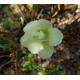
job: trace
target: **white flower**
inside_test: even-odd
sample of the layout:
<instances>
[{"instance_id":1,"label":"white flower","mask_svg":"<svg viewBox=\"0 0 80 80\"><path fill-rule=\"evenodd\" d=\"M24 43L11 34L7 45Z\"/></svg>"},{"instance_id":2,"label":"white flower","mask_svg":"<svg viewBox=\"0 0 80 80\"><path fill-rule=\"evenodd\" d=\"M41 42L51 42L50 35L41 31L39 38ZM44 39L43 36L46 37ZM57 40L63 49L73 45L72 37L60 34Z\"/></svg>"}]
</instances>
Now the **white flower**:
<instances>
[{"instance_id":1,"label":"white flower","mask_svg":"<svg viewBox=\"0 0 80 80\"><path fill-rule=\"evenodd\" d=\"M53 28L52 23L49 21L42 19L34 21L28 23L24 28L23 30L25 33L22 37L20 41L23 46L27 48L28 48L29 51L33 54L38 54L41 58L45 59L51 57L53 53L54 49L54 46L56 46L62 42L63 36L62 32L58 29L57 28Z\"/></svg>"}]
</instances>

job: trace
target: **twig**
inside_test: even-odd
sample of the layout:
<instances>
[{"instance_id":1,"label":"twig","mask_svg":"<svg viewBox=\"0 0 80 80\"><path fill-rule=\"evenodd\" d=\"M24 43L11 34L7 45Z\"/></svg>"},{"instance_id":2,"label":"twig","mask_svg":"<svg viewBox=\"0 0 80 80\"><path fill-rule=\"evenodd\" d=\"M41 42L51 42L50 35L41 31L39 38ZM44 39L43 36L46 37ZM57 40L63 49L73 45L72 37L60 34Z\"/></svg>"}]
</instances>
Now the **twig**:
<instances>
[{"instance_id":1,"label":"twig","mask_svg":"<svg viewBox=\"0 0 80 80\"><path fill-rule=\"evenodd\" d=\"M12 62L10 61L7 62L0 66L0 71L2 68L2 67Z\"/></svg>"},{"instance_id":2,"label":"twig","mask_svg":"<svg viewBox=\"0 0 80 80\"><path fill-rule=\"evenodd\" d=\"M77 4L69 6L68 8L65 8L65 5L61 4L57 4L59 5L56 5L56 11L52 17L56 16L56 14L57 16L59 12L68 11L72 9L73 7L77 6Z\"/></svg>"},{"instance_id":3,"label":"twig","mask_svg":"<svg viewBox=\"0 0 80 80\"><path fill-rule=\"evenodd\" d=\"M8 55L3 55L5 56L0 56L0 58L3 57L11 57Z\"/></svg>"},{"instance_id":4,"label":"twig","mask_svg":"<svg viewBox=\"0 0 80 80\"><path fill-rule=\"evenodd\" d=\"M9 58L4 60L3 61L0 65L0 66L9 61Z\"/></svg>"},{"instance_id":5,"label":"twig","mask_svg":"<svg viewBox=\"0 0 80 80\"><path fill-rule=\"evenodd\" d=\"M22 5L25 7L25 8L28 13L29 10L25 4Z\"/></svg>"},{"instance_id":6,"label":"twig","mask_svg":"<svg viewBox=\"0 0 80 80\"><path fill-rule=\"evenodd\" d=\"M16 72L16 76L18 74L17 65L17 53L16 55L15 66Z\"/></svg>"},{"instance_id":7,"label":"twig","mask_svg":"<svg viewBox=\"0 0 80 80\"><path fill-rule=\"evenodd\" d=\"M31 12L25 4L22 5L25 7L25 8L27 12L27 16L31 18L32 18L31 14L30 16Z\"/></svg>"},{"instance_id":8,"label":"twig","mask_svg":"<svg viewBox=\"0 0 80 80\"><path fill-rule=\"evenodd\" d=\"M10 36L14 35L16 37L18 35L13 33L7 32L0 31L0 35L1 34L5 35Z\"/></svg>"},{"instance_id":9,"label":"twig","mask_svg":"<svg viewBox=\"0 0 80 80\"><path fill-rule=\"evenodd\" d=\"M64 11L70 10L74 7L78 5L77 4L73 4L75 5L72 5L67 8L66 7Z\"/></svg>"},{"instance_id":10,"label":"twig","mask_svg":"<svg viewBox=\"0 0 80 80\"><path fill-rule=\"evenodd\" d=\"M6 32L0 31L0 34L10 35L10 33Z\"/></svg>"},{"instance_id":11,"label":"twig","mask_svg":"<svg viewBox=\"0 0 80 80\"><path fill-rule=\"evenodd\" d=\"M6 74L8 75L9 71L13 68L15 64L13 64L10 68Z\"/></svg>"}]
</instances>

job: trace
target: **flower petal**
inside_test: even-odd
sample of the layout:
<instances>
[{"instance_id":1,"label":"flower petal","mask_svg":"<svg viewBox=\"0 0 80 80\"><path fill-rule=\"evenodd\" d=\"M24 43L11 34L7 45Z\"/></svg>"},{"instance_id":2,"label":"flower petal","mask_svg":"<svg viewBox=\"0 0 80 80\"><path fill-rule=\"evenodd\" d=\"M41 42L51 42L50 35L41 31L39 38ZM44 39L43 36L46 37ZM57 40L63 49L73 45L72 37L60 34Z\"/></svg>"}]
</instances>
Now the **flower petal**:
<instances>
[{"instance_id":1,"label":"flower petal","mask_svg":"<svg viewBox=\"0 0 80 80\"><path fill-rule=\"evenodd\" d=\"M25 34L21 37L20 41L21 43L26 41L28 38L29 37Z\"/></svg>"},{"instance_id":2,"label":"flower petal","mask_svg":"<svg viewBox=\"0 0 80 80\"><path fill-rule=\"evenodd\" d=\"M27 24L23 29L24 32L26 32L33 28L34 26L35 28L35 26L38 21L36 20L37 21L32 21Z\"/></svg>"},{"instance_id":3,"label":"flower petal","mask_svg":"<svg viewBox=\"0 0 80 80\"><path fill-rule=\"evenodd\" d=\"M24 47L27 47L27 40L28 42L27 37L25 34L21 37L20 41L21 43Z\"/></svg>"},{"instance_id":4,"label":"flower petal","mask_svg":"<svg viewBox=\"0 0 80 80\"><path fill-rule=\"evenodd\" d=\"M28 32L27 31L31 33L32 32L33 33L38 30L46 30L44 29L48 30L48 27L49 29L52 25L53 24L49 21L43 19L39 19L41 20L32 21L27 24L24 28L24 30L23 28L24 32Z\"/></svg>"},{"instance_id":5,"label":"flower petal","mask_svg":"<svg viewBox=\"0 0 80 80\"><path fill-rule=\"evenodd\" d=\"M42 28L45 28L46 30L52 26L52 23L50 21L42 19L38 20L38 21L37 25Z\"/></svg>"},{"instance_id":6,"label":"flower petal","mask_svg":"<svg viewBox=\"0 0 80 80\"><path fill-rule=\"evenodd\" d=\"M48 45L44 45L44 49L43 49L38 53L39 57L43 59L50 58L51 57L53 53L54 47Z\"/></svg>"},{"instance_id":7,"label":"flower petal","mask_svg":"<svg viewBox=\"0 0 80 80\"><path fill-rule=\"evenodd\" d=\"M28 43L33 40L32 36L29 35L25 33L21 38L20 41L23 46L27 48L28 47Z\"/></svg>"},{"instance_id":8,"label":"flower petal","mask_svg":"<svg viewBox=\"0 0 80 80\"><path fill-rule=\"evenodd\" d=\"M32 54L36 54L41 50L43 49L43 44L37 41L33 41L29 43L28 44L28 49Z\"/></svg>"},{"instance_id":9,"label":"flower petal","mask_svg":"<svg viewBox=\"0 0 80 80\"><path fill-rule=\"evenodd\" d=\"M63 36L62 32L58 29L56 28L51 28L47 31L49 31L48 41L50 42L48 42L50 46L56 46L62 42Z\"/></svg>"}]
</instances>

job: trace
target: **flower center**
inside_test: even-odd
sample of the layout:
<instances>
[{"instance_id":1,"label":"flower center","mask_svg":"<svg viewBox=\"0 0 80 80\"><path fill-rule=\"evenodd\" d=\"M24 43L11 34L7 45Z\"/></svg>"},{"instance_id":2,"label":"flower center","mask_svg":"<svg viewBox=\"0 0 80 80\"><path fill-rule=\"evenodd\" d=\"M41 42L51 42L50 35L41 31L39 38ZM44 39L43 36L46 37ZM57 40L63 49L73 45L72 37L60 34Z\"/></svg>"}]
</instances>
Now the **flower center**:
<instances>
[{"instance_id":1,"label":"flower center","mask_svg":"<svg viewBox=\"0 0 80 80\"><path fill-rule=\"evenodd\" d=\"M42 39L45 38L46 35L45 34L43 31L38 31L40 32L36 32L35 35L38 39Z\"/></svg>"}]
</instances>

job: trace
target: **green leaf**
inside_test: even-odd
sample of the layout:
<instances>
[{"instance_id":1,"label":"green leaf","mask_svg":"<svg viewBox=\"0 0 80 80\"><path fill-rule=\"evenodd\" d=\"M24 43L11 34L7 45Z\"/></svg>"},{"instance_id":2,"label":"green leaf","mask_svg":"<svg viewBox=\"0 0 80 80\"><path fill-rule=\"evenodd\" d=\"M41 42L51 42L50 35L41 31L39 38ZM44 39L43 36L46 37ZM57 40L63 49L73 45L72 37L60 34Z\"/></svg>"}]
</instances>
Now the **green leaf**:
<instances>
[{"instance_id":1,"label":"green leaf","mask_svg":"<svg viewBox=\"0 0 80 80\"><path fill-rule=\"evenodd\" d=\"M30 63L34 63L34 59L29 60L32 62Z\"/></svg>"},{"instance_id":2,"label":"green leaf","mask_svg":"<svg viewBox=\"0 0 80 80\"><path fill-rule=\"evenodd\" d=\"M57 72L59 69L58 65L56 68Z\"/></svg>"},{"instance_id":3,"label":"green leaf","mask_svg":"<svg viewBox=\"0 0 80 80\"><path fill-rule=\"evenodd\" d=\"M31 52L28 56L28 59L32 59L33 58Z\"/></svg>"},{"instance_id":4,"label":"green leaf","mask_svg":"<svg viewBox=\"0 0 80 80\"><path fill-rule=\"evenodd\" d=\"M34 70L33 69L31 65L28 65L28 67L30 70Z\"/></svg>"},{"instance_id":5,"label":"green leaf","mask_svg":"<svg viewBox=\"0 0 80 80\"><path fill-rule=\"evenodd\" d=\"M77 71L77 74L80 75L80 71Z\"/></svg>"},{"instance_id":6,"label":"green leaf","mask_svg":"<svg viewBox=\"0 0 80 80\"><path fill-rule=\"evenodd\" d=\"M24 66L22 69L23 71L27 71L28 70L28 66Z\"/></svg>"},{"instance_id":7,"label":"green leaf","mask_svg":"<svg viewBox=\"0 0 80 80\"><path fill-rule=\"evenodd\" d=\"M53 69L55 69L55 65L53 65Z\"/></svg>"},{"instance_id":8,"label":"green leaf","mask_svg":"<svg viewBox=\"0 0 80 80\"><path fill-rule=\"evenodd\" d=\"M38 68L37 67L35 63L32 63L32 67L34 68Z\"/></svg>"},{"instance_id":9,"label":"green leaf","mask_svg":"<svg viewBox=\"0 0 80 80\"><path fill-rule=\"evenodd\" d=\"M10 48L11 47L6 44L0 44L0 48L7 49L8 49Z\"/></svg>"},{"instance_id":10,"label":"green leaf","mask_svg":"<svg viewBox=\"0 0 80 80\"><path fill-rule=\"evenodd\" d=\"M12 40L8 38L6 39L13 45L15 45L15 42Z\"/></svg>"},{"instance_id":11,"label":"green leaf","mask_svg":"<svg viewBox=\"0 0 80 80\"><path fill-rule=\"evenodd\" d=\"M40 71L42 72L38 72L38 75L46 75L46 72L44 71Z\"/></svg>"},{"instance_id":12,"label":"green leaf","mask_svg":"<svg viewBox=\"0 0 80 80\"><path fill-rule=\"evenodd\" d=\"M0 43L4 44L8 44L9 43L16 47L20 46L18 45L20 44L16 44L15 41L12 40L8 38L1 36L0 37Z\"/></svg>"},{"instance_id":13,"label":"green leaf","mask_svg":"<svg viewBox=\"0 0 80 80\"><path fill-rule=\"evenodd\" d=\"M19 45L17 44L12 40L8 38L6 38L8 41L9 42L14 46L17 47Z\"/></svg>"}]
</instances>

